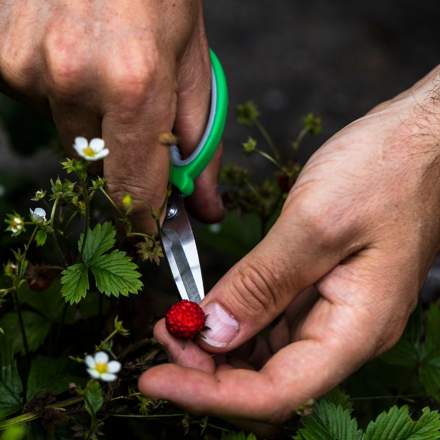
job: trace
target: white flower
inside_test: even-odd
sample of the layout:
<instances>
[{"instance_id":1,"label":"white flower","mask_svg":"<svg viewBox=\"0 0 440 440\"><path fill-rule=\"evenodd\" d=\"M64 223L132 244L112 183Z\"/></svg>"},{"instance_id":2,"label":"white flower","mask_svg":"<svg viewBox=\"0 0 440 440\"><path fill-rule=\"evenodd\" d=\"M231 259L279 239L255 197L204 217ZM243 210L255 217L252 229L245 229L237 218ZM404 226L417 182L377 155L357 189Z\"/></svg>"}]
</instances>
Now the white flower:
<instances>
[{"instance_id":1,"label":"white flower","mask_svg":"<svg viewBox=\"0 0 440 440\"><path fill-rule=\"evenodd\" d=\"M109 362L109 357L107 353L101 351L94 354L93 356L89 355L86 356L85 361L89 375L94 379L98 379L109 382L114 381L117 377L116 373L120 372L121 366L120 362L113 360Z\"/></svg>"},{"instance_id":2,"label":"white flower","mask_svg":"<svg viewBox=\"0 0 440 440\"><path fill-rule=\"evenodd\" d=\"M39 223L46 221L46 212L43 208L39 207L38 207L34 209L35 210L30 209L30 213L31 217L34 222Z\"/></svg>"},{"instance_id":3,"label":"white flower","mask_svg":"<svg viewBox=\"0 0 440 440\"><path fill-rule=\"evenodd\" d=\"M76 137L73 146L79 156L80 156L88 161L96 161L105 158L109 154L109 150L105 147L105 143L103 139L99 138L94 138L89 142L86 138L82 137Z\"/></svg>"},{"instance_id":4,"label":"white flower","mask_svg":"<svg viewBox=\"0 0 440 440\"><path fill-rule=\"evenodd\" d=\"M9 225L7 229L7 230L11 231L13 235L19 235L24 229L24 222L23 220L20 216L16 215L14 216L10 216L8 220Z\"/></svg>"}]
</instances>

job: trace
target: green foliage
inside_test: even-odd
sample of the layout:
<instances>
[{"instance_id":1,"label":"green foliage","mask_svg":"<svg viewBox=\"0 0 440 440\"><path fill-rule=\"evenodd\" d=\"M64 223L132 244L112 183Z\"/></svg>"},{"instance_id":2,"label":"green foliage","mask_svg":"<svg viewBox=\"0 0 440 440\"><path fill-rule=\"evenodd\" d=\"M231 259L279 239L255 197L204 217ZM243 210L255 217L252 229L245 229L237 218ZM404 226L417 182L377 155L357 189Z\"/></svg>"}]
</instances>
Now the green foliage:
<instances>
[{"instance_id":1,"label":"green foliage","mask_svg":"<svg viewBox=\"0 0 440 440\"><path fill-rule=\"evenodd\" d=\"M102 407L104 402L104 398L102 390L100 383L94 380L90 380L83 394L84 396L85 407L87 411L91 417L95 417L98 412Z\"/></svg>"},{"instance_id":2,"label":"green foliage","mask_svg":"<svg viewBox=\"0 0 440 440\"><path fill-rule=\"evenodd\" d=\"M389 411L381 413L376 419L368 425L363 440L436 440L440 439L440 415L437 411L433 411L424 407L422 415L417 421L413 420L409 414L408 407L404 406L400 408L394 406Z\"/></svg>"},{"instance_id":3,"label":"green foliage","mask_svg":"<svg viewBox=\"0 0 440 440\"><path fill-rule=\"evenodd\" d=\"M139 292L143 285L140 279L141 275L137 270L137 266L124 252L116 250L106 254L115 244L116 231L110 223L97 224L94 229L88 229L87 235L82 234L78 243L79 252L82 253L82 262L70 266L62 273L62 293L67 302L72 304L80 302L87 294L89 287L89 269L93 273L98 291L108 296L125 296Z\"/></svg>"},{"instance_id":4,"label":"green foliage","mask_svg":"<svg viewBox=\"0 0 440 440\"><path fill-rule=\"evenodd\" d=\"M24 311L22 314L23 322L30 351L34 351L38 349L44 341L50 329L50 322L39 314L29 311ZM25 354L25 349L23 339L20 330L19 317L16 312L9 312L0 317L0 327L3 328L5 341L10 344L14 353L18 353Z\"/></svg>"},{"instance_id":5,"label":"green foliage","mask_svg":"<svg viewBox=\"0 0 440 440\"><path fill-rule=\"evenodd\" d=\"M248 154L254 152L257 146L257 142L254 138L250 137L249 137L246 142L245 142L242 144L244 152Z\"/></svg>"},{"instance_id":6,"label":"green foliage","mask_svg":"<svg viewBox=\"0 0 440 440\"><path fill-rule=\"evenodd\" d=\"M61 280L62 286L61 292L66 301L71 304L79 303L86 296L89 289L89 284L88 267L83 263L77 263L70 266L63 271Z\"/></svg>"},{"instance_id":7,"label":"green foliage","mask_svg":"<svg viewBox=\"0 0 440 440\"><path fill-rule=\"evenodd\" d=\"M127 296L131 294L139 292L143 285L140 279L140 274L137 270L137 266L124 252L115 250L111 253L96 258L91 266L91 269L95 278L97 289L108 296L113 296L117 297L120 295Z\"/></svg>"},{"instance_id":8,"label":"green foliage","mask_svg":"<svg viewBox=\"0 0 440 440\"><path fill-rule=\"evenodd\" d=\"M304 118L303 121L304 129L308 131L310 134L315 135L320 134L322 130L322 127L321 118L317 116L312 113L308 113Z\"/></svg>"},{"instance_id":9,"label":"green foliage","mask_svg":"<svg viewBox=\"0 0 440 440\"><path fill-rule=\"evenodd\" d=\"M304 418L304 427L298 431L294 440L362 440L362 433L358 426L357 421L351 417L350 411L327 401L323 400L316 404L312 415Z\"/></svg>"},{"instance_id":10,"label":"green foliage","mask_svg":"<svg viewBox=\"0 0 440 440\"><path fill-rule=\"evenodd\" d=\"M418 374L418 379L425 389L426 393L438 401L440 401L440 340L438 336L440 333L440 306L437 304L432 304L426 314L426 319L422 321L422 313L419 307L412 316L407 326L405 333L393 349L383 355L382 359L386 362L393 365L416 371Z\"/></svg>"},{"instance_id":11,"label":"green foliage","mask_svg":"<svg viewBox=\"0 0 440 440\"><path fill-rule=\"evenodd\" d=\"M83 383L84 379L72 373L72 364L68 359L60 358L52 358L39 356L32 361L32 362L27 385L27 401L39 395L48 393L56 395L66 391L71 383L79 385Z\"/></svg>"},{"instance_id":12,"label":"green foliage","mask_svg":"<svg viewBox=\"0 0 440 440\"><path fill-rule=\"evenodd\" d=\"M0 420L17 411L21 408L22 402L21 397L22 389L22 385L15 362L8 365L0 365Z\"/></svg>"},{"instance_id":13,"label":"green foliage","mask_svg":"<svg viewBox=\"0 0 440 440\"><path fill-rule=\"evenodd\" d=\"M412 419L407 406L400 407L394 406L390 409L379 414L375 420L369 423L364 433L358 427L358 422L350 415L350 411L342 407L329 402L323 399L314 407L313 414L303 419L303 426L295 436L295 440L411 440L440 440L440 414L436 411L432 411L428 408L423 409L422 414L418 420Z\"/></svg>"},{"instance_id":14,"label":"green foliage","mask_svg":"<svg viewBox=\"0 0 440 440\"><path fill-rule=\"evenodd\" d=\"M0 440L21 440L25 438L26 434L26 429L24 425L14 425L7 429L0 438Z\"/></svg>"},{"instance_id":15,"label":"green foliage","mask_svg":"<svg viewBox=\"0 0 440 440\"><path fill-rule=\"evenodd\" d=\"M43 229L39 229L36 234L35 238L36 244L39 247L41 247L45 245L47 238L47 232Z\"/></svg>"},{"instance_id":16,"label":"green foliage","mask_svg":"<svg viewBox=\"0 0 440 440\"><path fill-rule=\"evenodd\" d=\"M237 106L237 121L241 124L247 126L251 126L255 124L259 117L260 113L256 104L252 101L246 101L246 102Z\"/></svg>"},{"instance_id":17,"label":"green foliage","mask_svg":"<svg viewBox=\"0 0 440 440\"><path fill-rule=\"evenodd\" d=\"M87 265L93 265L94 259L101 256L106 252L110 250L115 244L116 231L110 222L104 222L106 223L96 225L94 229L89 229L87 235L85 243L83 248L84 234L81 234L78 244L78 250L82 255L83 262Z\"/></svg>"}]
</instances>

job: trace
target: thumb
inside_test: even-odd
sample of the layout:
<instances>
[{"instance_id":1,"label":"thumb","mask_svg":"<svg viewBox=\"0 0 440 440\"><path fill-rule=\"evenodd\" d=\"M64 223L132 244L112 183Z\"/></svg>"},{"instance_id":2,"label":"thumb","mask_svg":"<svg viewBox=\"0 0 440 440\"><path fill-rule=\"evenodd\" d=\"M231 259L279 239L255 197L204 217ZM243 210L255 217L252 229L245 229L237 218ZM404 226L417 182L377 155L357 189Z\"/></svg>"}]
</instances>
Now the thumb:
<instances>
[{"instance_id":1,"label":"thumb","mask_svg":"<svg viewBox=\"0 0 440 440\"><path fill-rule=\"evenodd\" d=\"M325 221L315 215L298 214L305 211L291 203L289 207L285 207L281 216L263 241L229 271L214 287L201 304L207 315L206 329L202 334L200 345L208 351L219 352L229 351L243 344L265 327L279 315L299 293L316 282L340 262L348 251L348 234L342 230L328 233Z\"/></svg>"}]
</instances>

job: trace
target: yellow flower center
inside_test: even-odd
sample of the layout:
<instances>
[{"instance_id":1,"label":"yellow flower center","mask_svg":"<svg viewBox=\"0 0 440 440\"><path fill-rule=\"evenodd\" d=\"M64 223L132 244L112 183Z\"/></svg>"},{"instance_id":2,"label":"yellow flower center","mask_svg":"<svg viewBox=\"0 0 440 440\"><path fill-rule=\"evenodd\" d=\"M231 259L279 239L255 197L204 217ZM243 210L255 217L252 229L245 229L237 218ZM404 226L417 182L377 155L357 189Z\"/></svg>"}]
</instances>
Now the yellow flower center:
<instances>
[{"instance_id":1,"label":"yellow flower center","mask_svg":"<svg viewBox=\"0 0 440 440\"><path fill-rule=\"evenodd\" d=\"M83 152L85 156L89 157L93 157L95 156L95 152L90 146L86 146L88 147L84 148Z\"/></svg>"},{"instance_id":2,"label":"yellow flower center","mask_svg":"<svg viewBox=\"0 0 440 440\"><path fill-rule=\"evenodd\" d=\"M96 371L101 374L107 373L108 369L108 367L107 363L97 363L95 367Z\"/></svg>"}]
</instances>

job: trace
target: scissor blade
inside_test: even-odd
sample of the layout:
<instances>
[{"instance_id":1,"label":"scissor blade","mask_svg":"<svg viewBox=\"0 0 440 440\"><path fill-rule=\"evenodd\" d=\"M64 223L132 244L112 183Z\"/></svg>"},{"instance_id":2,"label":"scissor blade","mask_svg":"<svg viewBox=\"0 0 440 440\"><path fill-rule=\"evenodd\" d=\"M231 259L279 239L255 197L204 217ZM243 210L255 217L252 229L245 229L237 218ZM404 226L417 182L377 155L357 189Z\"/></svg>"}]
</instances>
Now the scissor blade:
<instances>
[{"instance_id":1,"label":"scissor blade","mask_svg":"<svg viewBox=\"0 0 440 440\"><path fill-rule=\"evenodd\" d=\"M192 228L185 209L182 197L174 193L168 205L168 210L167 217L162 228L162 241L167 259L169 263L175 282L181 297L199 303L204 297L204 290L200 264L196 245Z\"/></svg>"}]
</instances>

